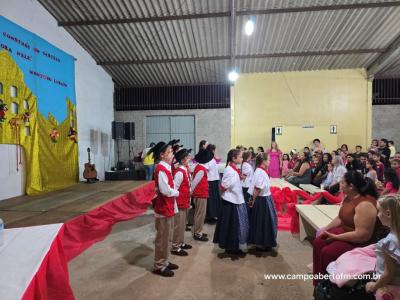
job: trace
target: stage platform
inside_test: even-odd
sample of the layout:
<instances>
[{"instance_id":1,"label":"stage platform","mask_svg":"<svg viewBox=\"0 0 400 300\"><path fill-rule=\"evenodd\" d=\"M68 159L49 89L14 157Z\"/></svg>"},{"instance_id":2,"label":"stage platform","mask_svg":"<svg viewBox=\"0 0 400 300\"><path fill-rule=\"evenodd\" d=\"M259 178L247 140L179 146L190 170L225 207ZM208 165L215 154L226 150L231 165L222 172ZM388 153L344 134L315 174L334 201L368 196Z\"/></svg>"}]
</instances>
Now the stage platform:
<instances>
[{"instance_id":1,"label":"stage platform","mask_svg":"<svg viewBox=\"0 0 400 300\"><path fill-rule=\"evenodd\" d=\"M93 184L79 183L64 189L39 195L31 196L21 196L0 201L0 218L4 221L6 228L12 228L59 223L63 223L75 217L82 215L107 203L135 189L147 184L149 182L143 181L100 181Z\"/></svg>"}]
</instances>

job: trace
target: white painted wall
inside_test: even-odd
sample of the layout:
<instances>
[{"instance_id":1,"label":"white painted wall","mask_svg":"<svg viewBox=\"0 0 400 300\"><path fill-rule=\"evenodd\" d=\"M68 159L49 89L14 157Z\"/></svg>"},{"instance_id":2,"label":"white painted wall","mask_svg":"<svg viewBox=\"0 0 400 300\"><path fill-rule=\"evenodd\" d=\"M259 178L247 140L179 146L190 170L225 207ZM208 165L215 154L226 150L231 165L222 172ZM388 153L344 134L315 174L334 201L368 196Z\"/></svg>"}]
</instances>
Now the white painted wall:
<instances>
[{"instance_id":1,"label":"white painted wall","mask_svg":"<svg viewBox=\"0 0 400 300\"><path fill-rule=\"evenodd\" d=\"M17 157L16 153L17 149L17 145L0 144L0 180L2 188L0 188L0 201L9 198L20 196L25 194L25 169L25 164L23 148L21 147L22 160L21 158L22 165L18 165L18 172L17 169Z\"/></svg>"},{"instance_id":2,"label":"white painted wall","mask_svg":"<svg viewBox=\"0 0 400 300\"><path fill-rule=\"evenodd\" d=\"M111 137L111 123L114 119L113 100L114 85L111 78L76 41L72 38L70 34L61 27L57 27L57 22L39 2L35 0L0 0L0 14L17 24L34 33L46 40L50 43L76 58L75 67L75 82L77 106L79 154L80 177L82 181L83 166L87 159L86 147L91 147L93 151L92 163L95 163L100 179L104 179L104 170L109 169L114 163L114 146Z\"/></svg>"}]
</instances>

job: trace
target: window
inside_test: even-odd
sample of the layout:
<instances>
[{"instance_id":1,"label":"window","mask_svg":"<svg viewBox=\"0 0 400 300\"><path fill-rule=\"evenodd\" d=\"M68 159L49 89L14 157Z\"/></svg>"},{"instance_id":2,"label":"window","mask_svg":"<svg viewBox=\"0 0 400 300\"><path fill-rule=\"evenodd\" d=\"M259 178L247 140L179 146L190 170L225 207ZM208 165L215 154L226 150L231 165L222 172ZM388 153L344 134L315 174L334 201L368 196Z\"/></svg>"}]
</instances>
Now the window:
<instances>
[{"instance_id":1,"label":"window","mask_svg":"<svg viewBox=\"0 0 400 300\"><path fill-rule=\"evenodd\" d=\"M16 98L17 96L17 87L13 86L11 86L10 89L10 94L12 98Z\"/></svg>"},{"instance_id":2,"label":"window","mask_svg":"<svg viewBox=\"0 0 400 300\"><path fill-rule=\"evenodd\" d=\"M28 100L24 100L23 105L23 106L25 110L29 110L29 104Z\"/></svg>"},{"instance_id":3,"label":"window","mask_svg":"<svg viewBox=\"0 0 400 300\"><path fill-rule=\"evenodd\" d=\"M18 114L19 108L17 103L13 102L11 104L11 113L16 114Z\"/></svg>"}]
</instances>

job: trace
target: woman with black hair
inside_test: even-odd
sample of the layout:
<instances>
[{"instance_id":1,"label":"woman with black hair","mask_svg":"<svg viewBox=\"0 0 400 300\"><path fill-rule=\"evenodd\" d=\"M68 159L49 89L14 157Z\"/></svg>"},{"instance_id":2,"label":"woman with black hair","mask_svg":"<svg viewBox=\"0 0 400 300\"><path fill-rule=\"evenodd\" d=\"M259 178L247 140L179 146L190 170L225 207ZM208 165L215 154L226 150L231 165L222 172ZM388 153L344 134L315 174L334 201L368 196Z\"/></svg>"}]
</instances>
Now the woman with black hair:
<instances>
[{"instance_id":1,"label":"woman with black hair","mask_svg":"<svg viewBox=\"0 0 400 300\"><path fill-rule=\"evenodd\" d=\"M287 181L294 185L298 186L301 184L310 184L311 182L311 169L309 161L310 161L308 154L308 153L304 152L299 154L299 161L295 168L291 171L289 170Z\"/></svg>"},{"instance_id":2,"label":"woman with black hair","mask_svg":"<svg viewBox=\"0 0 400 300\"><path fill-rule=\"evenodd\" d=\"M364 178L363 175L356 171L350 171L345 174L340 182L340 189L345 195L338 216L334 219L325 227L318 230L316 238L313 243L313 274L326 273L326 268L330 262L334 261L342 254L357 247L362 247L377 242L387 232L377 217L377 203L378 193L374 182L368 178ZM318 284L318 280L314 280L314 285Z\"/></svg>"},{"instance_id":3,"label":"woman with black hair","mask_svg":"<svg viewBox=\"0 0 400 300\"><path fill-rule=\"evenodd\" d=\"M347 162L346 167L347 171L356 171L361 169L358 162L355 158L354 154L348 153L347 156Z\"/></svg>"},{"instance_id":4,"label":"woman with black hair","mask_svg":"<svg viewBox=\"0 0 400 300\"><path fill-rule=\"evenodd\" d=\"M398 192L399 188L399 179L395 170L390 168L388 168L384 170L384 185L385 183L384 189L381 193L381 196L384 195L391 193L394 194Z\"/></svg>"}]
</instances>

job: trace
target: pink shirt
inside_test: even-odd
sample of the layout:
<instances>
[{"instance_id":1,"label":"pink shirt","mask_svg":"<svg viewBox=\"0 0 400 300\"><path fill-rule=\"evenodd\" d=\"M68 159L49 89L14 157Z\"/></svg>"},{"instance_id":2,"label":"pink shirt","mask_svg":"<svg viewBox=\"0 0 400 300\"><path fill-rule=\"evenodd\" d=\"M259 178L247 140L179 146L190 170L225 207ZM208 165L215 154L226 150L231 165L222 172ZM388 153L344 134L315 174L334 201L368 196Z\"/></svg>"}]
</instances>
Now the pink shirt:
<instances>
[{"instance_id":1,"label":"pink shirt","mask_svg":"<svg viewBox=\"0 0 400 300\"><path fill-rule=\"evenodd\" d=\"M387 182L385 186L385 189L389 190L389 193L396 193L399 192L395 189L394 188L391 183L392 182Z\"/></svg>"}]
</instances>

